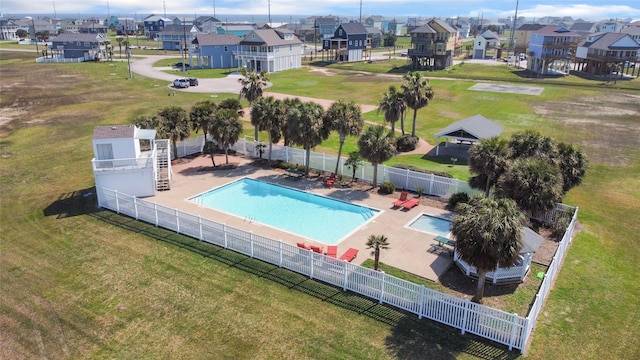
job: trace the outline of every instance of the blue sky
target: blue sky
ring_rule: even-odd
[[[295,22],[295,15],[339,15],[357,19],[360,13],[360,0],[176,0],[151,1],[143,0],[0,0],[0,11],[4,14],[40,14],[50,16],[54,14],[95,15],[108,14],[165,14],[185,15],[183,14],[212,15],[215,3],[216,15],[228,14],[265,15],[269,12],[269,1],[272,15],[292,15]],[[491,19],[506,17],[514,14],[517,0],[362,0],[362,15],[383,15],[387,17],[415,17],[481,16]],[[519,0],[518,15],[531,19],[546,16],[566,16],[594,20],[613,18],[625,18],[640,19],[640,0]]]

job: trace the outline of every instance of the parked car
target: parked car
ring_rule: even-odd
[[[189,79],[185,78],[177,78],[179,79],[175,79],[173,83],[173,86],[177,88],[187,88],[190,86],[190,82]]]
[[[198,79],[196,78],[188,78],[189,84],[191,86],[198,86],[199,84]]]
[[[173,65],[174,68],[180,68],[180,70],[183,66],[183,62],[178,62]],[[186,63],[184,63],[184,68],[186,69],[190,69],[190,64]]]

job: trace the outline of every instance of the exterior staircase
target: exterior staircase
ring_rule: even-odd
[[[170,190],[171,184],[171,168],[170,155],[169,140],[155,140],[156,148],[156,190],[160,191],[165,190]]]

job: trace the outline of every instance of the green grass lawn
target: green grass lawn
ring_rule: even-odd
[[[0,326],[2,330],[3,358],[281,358],[354,359],[517,358],[518,354],[454,330],[269,265],[97,208],[90,193],[93,186],[91,136],[95,125],[128,124],[138,114],[152,114],[164,106],[179,105],[189,109],[194,102],[210,98],[208,94],[181,93],[168,98],[166,82],[139,77],[128,79],[126,67],[105,63],[35,64],[31,53],[0,51],[0,104],[4,116],[13,119],[0,127]],[[640,119],[636,90],[619,90],[592,82],[580,86],[535,81],[546,88],[538,97],[469,91],[472,81],[432,79],[436,97],[430,106],[418,112],[417,135],[432,142],[434,133],[450,122],[479,113],[504,126],[506,136],[518,130],[532,128],[583,148],[592,162],[584,184],[570,191],[564,202],[579,207],[580,231],[572,243],[562,269],[536,327],[527,359],[632,359],[640,357],[639,303],[640,226],[636,216],[640,207]],[[390,84],[400,85],[400,78],[342,73],[329,77],[302,69],[273,75],[274,91],[323,98],[346,98],[374,106]],[[463,179],[469,176],[465,168],[404,155],[392,160],[424,167],[441,166]],[[335,152],[338,144],[334,136],[321,147]],[[518,313],[528,298],[513,299]],[[354,149],[355,139],[348,139],[344,153]],[[220,94],[217,101],[237,94]],[[381,121],[369,113],[368,121]]]

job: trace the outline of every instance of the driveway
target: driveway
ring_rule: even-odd
[[[167,73],[161,70],[167,70],[171,68],[154,68],[153,64],[161,59],[173,58],[176,56],[150,55],[141,58],[137,56],[131,64],[131,70],[135,73],[147,77],[155,79],[164,80],[168,82],[168,86],[174,90],[178,91],[202,93],[240,93],[241,86],[238,80],[242,78],[241,74],[234,73],[224,78],[208,79],[204,79],[198,78],[199,86],[182,89],[173,88],[172,84],[175,79],[182,76]]]

